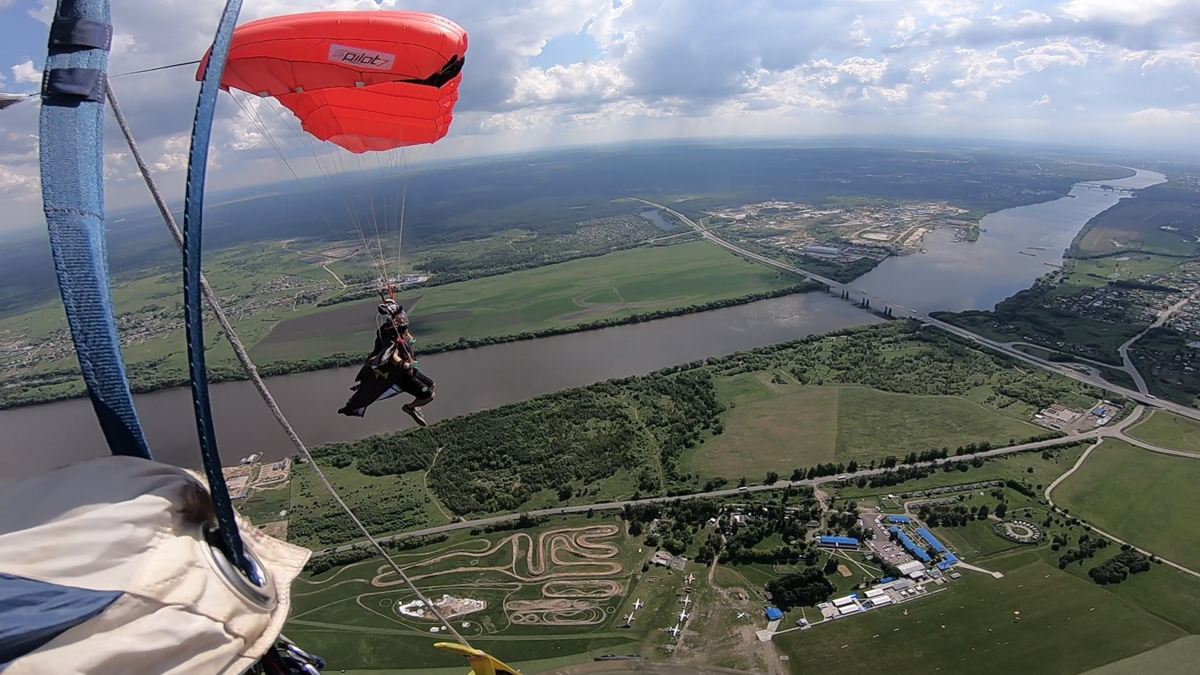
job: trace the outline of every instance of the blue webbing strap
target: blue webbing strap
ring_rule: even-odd
[[[253,571],[245,556],[228,489],[223,477],[210,404],[206,365],[201,282],[202,258],[202,225],[205,181],[210,138],[220,82],[227,59],[242,0],[228,0],[219,23],[207,68],[201,83],[190,146],[183,221],[185,319],[192,393],[202,457],[226,554],[249,578],[253,578]]]
[[[150,452],[135,411],[121,351],[108,273],[105,233],[103,177],[103,123],[110,28],[109,0],[61,0],[57,7],[48,42],[48,55],[43,79],[40,118],[40,167],[44,208],[61,295],[80,366],[98,421],[113,454],[150,458]]]

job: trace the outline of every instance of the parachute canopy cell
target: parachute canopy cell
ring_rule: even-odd
[[[468,39],[466,32],[452,21],[435,15],[415,12],[366,11],[358,12],[321,12],[277,17],[248,23],[235,30],[227,66],[222,78],[222,88],[241,90],[258,96],[273,97],[295,114],[307,133],[358,154],[436,142],[447,134],[452,120]],[[206,53],[196,77],[201,79],[209,61]]]

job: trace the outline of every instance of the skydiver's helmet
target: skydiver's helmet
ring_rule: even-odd
[[[407,315],[403,308],[404,307],[399,307],[398,312],[392,315],[392,320],[399,333],[403,334],[409,327],[409,320]]]
[[[389,299],[379,304],[377,308],[379,313],[384,316],[391,317],[404,310],[395,301]]]

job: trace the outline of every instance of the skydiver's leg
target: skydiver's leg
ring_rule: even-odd
[[[421,408],[434,400],[436,396],[434,390],[435,382],[430,378],[415,368],[410,372],[403,373],[400,378],[400,386],[405,392],[414,396],[414,401],[402,407],[403,411],[414,419],[419,425],[423,427],[428,425],[423,415]]]

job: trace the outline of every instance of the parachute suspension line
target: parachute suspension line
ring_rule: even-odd
[[[108,76],[110,79],[132,75],[158,71],[180,67],[190,65],[195,65],[201,63],[200,59],[178,63],[138,70],[125,72]]]
[[[346,200],[351,191],[336,171],[321,162],[316,147],[307,135],[297,132],[293,124],[289,123],[276,106],[264,100],[260,105],[265,105],[272,110],[282,123],[309,151],[318,170],[330,183],[342,188],[338,190],[343,196],[343,204],[346,208],[349,217],[357,232],[372,269],[378,269],[380,265],[353,208],[353,203]],[[243,109],[246,114],[267,139],[278,156],[291,168],[269,128],[255,107],[250,104],[248,94]],[[240,107],[244,105],[240,98],[230,89],[231,95]],[[327,224],[336,236],[340,234],[326,218]],[[298,183],[301,182],[296,172],[291,170]],[[376,289],[383,286],[377,277]]]
[[[201,83],[193,125],[188,162],[182,234],[183,248],[185,328],[193,403],[203,463],[208,481],[225,556],[250,580],[257,579],[253,567],[245,553],[228,489],[223,476],[212,415],[208,384],[205,348],[203,306],[201,302],[200,282],[202,267],[202,233],[205,180],[208,162],[209,144],[221,79],[230,49],[234,30],[243,0],[227,0],[213,42],[211,58]]]
[[[298,175],[283,154],[261,119],[251,107],[248,102],[243,102],[239,97],[230,95],[231,97],[245,116],[255,125],[256,129],[262,133],[276,153],[283,162],[293,177],[298,181],[300,180]]]
[[[223,330],[240,364],[262,399],[297,451],[305,460],[342,511],[349,517],[362,534],[414,594],[451,633],[463,646],[470,647],[469,642],[459,634],[441,614],[439,609],[423,594],[348,506],[323,472],[304,443],[286,417],[265,383],[203,274],[200,275],[200,285],[206,300]],[[109,103],[141,174],[177,246],[184,248],[185,239],[166,201],[163,197],[138,147],[111,87],[107,90]]]

